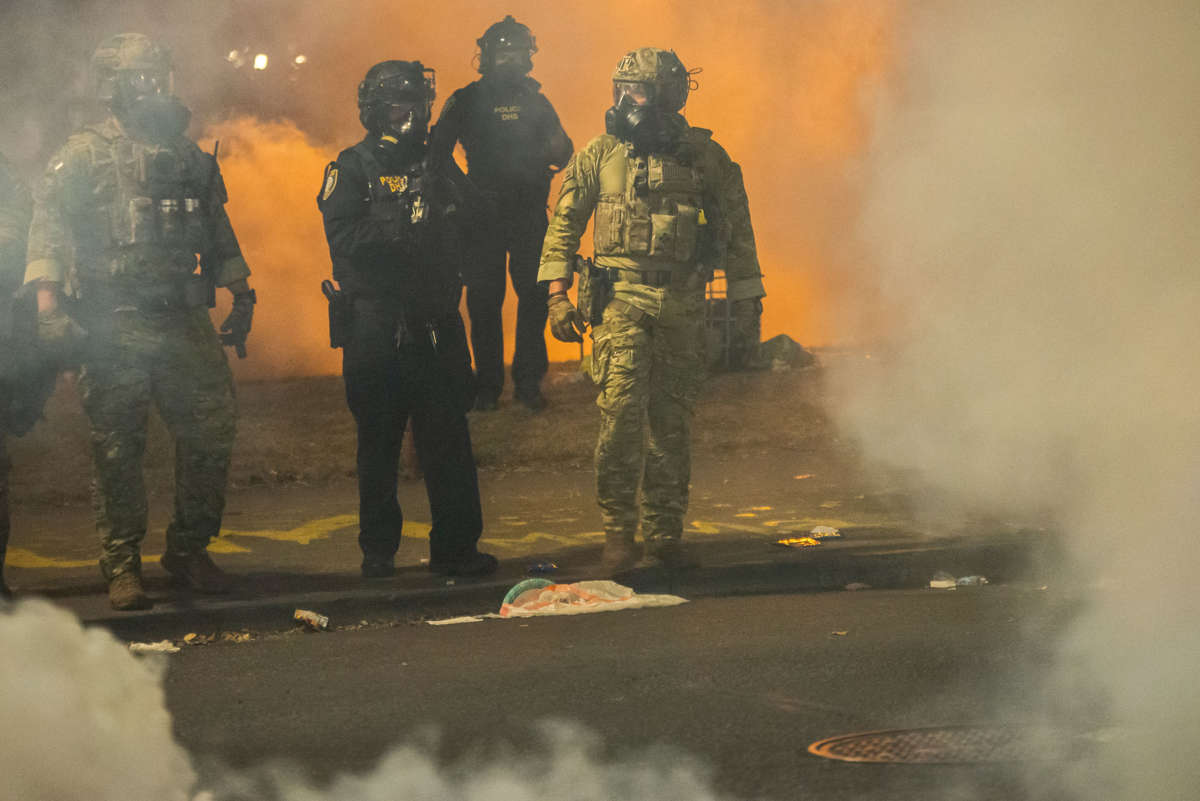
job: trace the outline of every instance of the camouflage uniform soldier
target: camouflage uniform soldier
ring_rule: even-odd
[[[221,344],[236,346],[243,354],[256,300],[246,281],[249,271],[223,206],[227,196],[215,161],[184,135],[191,114],[171,93],[171,66],[168,52],[141,34],[122,34],[103,41],[93,57],[99,96],[113,112],[103,123],[78,131],[54,157],[35,196],[25,280],[38,286],[39,330],[43,339],[57,340],[71,323],[58,301],[63,289],[74,298],[72,313],[87,332],[79,381],[83,405],[91,421],[96,519],[102,542],[101,568],[109,583],[110,601],[115,609],[145,608],[149,603],[141,584],[140,546],[147,528],[147,503],[142,469],[149,405],[154,401],[174,440],[176,495],[162,566],[176,579],[199,592],[227,592],[228,580],[206,554],[207,542],[219,533],[229,462],[235,434],[235,407],[231,374]],[[219,340],[206,309],[213,285],[227,287],[235,297]],[[204,274],[195,273],[199,254]]]
[[[4,562],[10,531],[8,479],[10,465],[5,442],[6,435],[14,432],[15,423],[12,406],[17,380],[20,372],[19,353],[13,338],[12,296],[20,286],[23,274],[26,239],[30,216],[30,198],[25,188],[12,173],[7,161],[0,155],[0,596],[8,597],[10,593],[3,577]]]
[[[637,494],[641,484],[641,530],[650,556],[668,567],[685,564],[680,542],[688,498],[691,414],[704,378],[703,329],[704,289],[713,268],[724,267],[738,320],[757,321],[764,292],[740,169],[704,129],[691,127],[680,114],[690,87],[690,76],[672,51],[643,47],[624,56],[613,75],[614,105],[606,114],[607,133],[594,139],[570,161],[542,251],[539,280],[549,283],[551,332],[561,341],[580,341],[588,321],[593,327],[593,378],[600,387],[601,428],[595,455],[597,493],[606,531],[605,564],[613,570],[630,565],[639,557],[634,541],[639,519]],[[595,268],[588,283],[591,297],[586,320],[566,296],[581,235],[594,214]]]

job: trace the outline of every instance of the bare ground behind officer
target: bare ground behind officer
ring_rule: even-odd
[[[539,280],[549,283],[551,332],[561,341],[580,341],[587,322],[593,324],[592,376],[600,388],[601,427],[595,454],[597,495],[606,532],[604,562],[613,571],[632,564],[638,557],[635,537],[639,522],[649,556],[672,568],[687,564],[681,541],[690,477],[690,430],[693,408],[704,380],[704,292],[714,268],[724,268],[736,317],[746,325],[758,319],[764,293],[741,171],[707,130],[690,126],[680,113],[690,89],[690,76],[673,51],[642,47],[623,56],[613,76],[613,106],[606,114],[607,133],[592,140],[569,163],[542,252]],[[589,282],[591,298],[585,317],[566,297],[580,238],[594,214],[595,274]]]
[[[517,400],[536,412],[545,405],[540,386],[549,365],[545,341],[546,289],[537,283],[538,259],[547,224],[546,205],[551,176],[568,161],[573,147],[548,99],[539,92],[540,84],[528,75],[537,46],[529,28],[509,16],[490,27],[478,41],[480,79],[456,91],[447,101],[431,138],[432,157],[443,163],[451,158],[455,143],[462,142],[471,179],[489,201],[490,214],[474,235],[475,249],[466,274],[468,308],[478,387],[477,410],[494,410],[504,385],[502,308],[506,289],[505,261],[518,299],[512,376]]]
[[[35,195],[25,280],[37,287],[40,337],[49,344],[80,339],[86,331],[79,382],[84,409],[90,419],[96,519],[102,543],[101,565],[114,609],[132,609],[150,606],[142,586],[140,548],[148,524],[143,469],[149,407],[154,403],[172,436],[175,453],[175,505],[161,565],[178,581],[201,593],[228,592],[229,580],[207,554],[208,541],[219,533],[236,424],[233,379],[221,343],[244,349],[256,299],[247,282],[249,271],[224,208],[226,193],[215,159],[185,136],[191,112],[172,94],[172,68],[168,51],[141,34],[121,34],[103,41],[92,58],[98,96],[112,112],[102,123],[77,131],[53,158]],[[235,296],[219,339],[207,311],[213,286],[225,287]],[[197,255],[205,268],[197,274]]]
[[[484,575],[497,569],[495,558],[476,549],[483,528],[479,492],[466,414],[474,398],[474,379],[458,302],[461,295],[461,246],[465,237],[462,202],[452,181],[463,177],[427,168],[426,136],[434,92],[433,75],[420,62],[390,61],[373,65],[358,88],[360,119],[368,134],[327,166],[318,199],[339,292],[327,289],[331,304],[331,345],[343,347],[343,371],[348,405],[356,421],[362,574],[366,579],[391,576],[404,518],[396,496],[402,437],[410,416],[431,510],[430,570],[449,575]]]

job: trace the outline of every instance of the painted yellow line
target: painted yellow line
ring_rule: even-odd
[[[72,560],[41,556],[30,550],[19,548],[10,548],[7,552],[6,565],[11,567],[29,569],[42,569],[53,568],[57,569],[94,567],[98,565],[98,557],[86,560]]]

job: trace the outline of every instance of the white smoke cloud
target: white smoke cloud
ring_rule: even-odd
[[[207,771],[200,788],[189,755],[175,742],[161,684],[163,657],[138,658],[104,630],[84,629],[73,615],[44,601],[24,601],[9,613],[0,613],[0,688],[0,801],[304,801],[493,801],[536,801],[550,797],[566,801],[719,801],[708,769],[687,755],[667,748],[650,748],[629,759],[604,759],[602,740],[573,723],[545,721],[530,734],[537,748],[517,754],[500,742],[488,758],[469,758],[448,767],[435,760],[436,739],[416,731],[413,743],[392,749],[369,773],[340,775],[324,786],[313,786],[300,767],[279,762],[249,771]]]
[[[9,801],[132,801],[187,801],[194,777],[188,755],[174,742],[170,716],[165,707],[158,662],[137,660],[106,631],[84,629],[73,615],[42,601],[23,601],[12,614],[0,614],[0,689],[0,797]]]
[[[1190,681],[1200,659],[1196,579],[1200,509],[1200,362],[1195,351],[1200,338],[1200,7],[1189,0],[1162,0],[1138,5],[1062,0],[1055,2],[922,4],[914,10],[901,55],[900,80],[877,102],[874,137],[863,170],[865,197],[861,235],[882,294],[899,317],[894,350],[883,364],[841,375],[836,415],[877,461],[918,469],[931,481],[992,512],[1046,511],[1066,534],[1076,576],[1091,587],[1088,610],[1064,643],[1057,691],[1068,698],[1090,680],[1099,681],[1110,697],[1112,722],[1140,732],[1118,752],[1106,755],[1107,771],[1077,789],[1083,798],[1168,799],[1193,798],[1198,777],[1191,751],[1200,740],[1200,703]]]

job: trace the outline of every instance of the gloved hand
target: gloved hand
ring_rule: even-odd
[[[256,296],[254,289],[234,295],[231,312],[220,327],[221,334],[220,338],[222,345],[234,347],[238,358],[246,358],[246,352],[245,343],[251,330]]]
[[[548,315],[551,332],[556,339],[563,342],[583,342],[583,334],[586,330],[586,324],[581,314],[571,302],[565,293],[551,295],[548,302]]]

